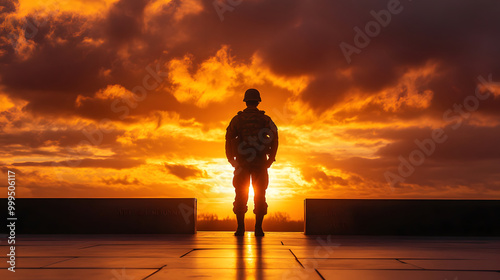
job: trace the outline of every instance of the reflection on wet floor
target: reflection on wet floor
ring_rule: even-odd
[[[420,237],[327,236],[306,236],[301,233],[268,232],[265,237],[255,237],[251,231],[242,237],[234,237],[231,232],[199,232],[195,235],[27,235],[18,237],[16,273],[7,271],[6,257],[3,257],[0,279],[104,279],[108,280],[173,279],[317,279],[449,279],[500,279],[500,238]],[[2,256],[6,256],[7,244],[1,242]]]

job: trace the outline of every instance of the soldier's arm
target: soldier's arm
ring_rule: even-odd
[[[276,125],[275,124],[271,119],[269,125],[272,132],[273,133],[270,146],[269,159],[270,162],[274,162],[277,153],[278,147],[278,130]]]
[[[235,127],[235,118],[233,118],[230,123],[226,130],[225,141],[225,151],[227,160],[233,165],[234,160],[235,162],[235,157],[236,155],[234,154],[235,148],[234,146],[237,135]]]

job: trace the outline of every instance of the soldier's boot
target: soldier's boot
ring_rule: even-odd
[[[255,236],[264,236],[264,233],[262,228],[262,224],[264,216],[263,214],[256,214],[256,220],[255,229],[255,233],[254,231]]]
[[[238,226],[236,232],[233,234],[236,236],[244,236],[245,230],[244,217],[245,219],[245,213],[239,213],[241,214],[236,214]]]

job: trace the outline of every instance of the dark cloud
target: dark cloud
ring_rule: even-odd
[[[14,167],[8,166],[4,163],[0,162],[0,170],[2,174],[5,174],[5,178],[7,178],[8,174],[8,171],[11,171],[15,173],[16,174],[24,174],[22,170],[19,169]]]
[[[389,128],[377,129],[355,129],[346,131],[345,134],[349,139],[361,141],[378,139],[391,142],[378,149],[375,158],[354,157],[342,159],[338,159],[331,155],[325,154],[318,154],[311,160],[332,169],[340,169],[351,174],[355,174],[380,186],[389,186],[385,176],[387,171],[399,175],[400,165],[406,170],[409,162],[414,170],[409,176],[403,176],[405,183],[423,186],[431,186],[439,189],[454,188],[489,189],[500,190],[498,182],[500,171],[500,126],[484,127],[475,126],[465,123],[454,128],[455,123],[444,127],[439,142],[432,140],[433,129],[416,127],[404,129]],[[422,161],[417,164],[412,163],[411,157],[412,153],[418,153],[424,156]],[[417,155],[412,162],[421,161]]]
[[[2,14],[11,13],[16,11],[16,6],[18,5],[18,1],[12,0],[0,0],[0,11]]]
[[[115,177],[117,178],[112,177],[108,178],[102,178],[101,181],[106,184],[109,185],[138,185],[141,183],[140,182],[137,178],[129,179],[129,177],[130,176],[126,175],[122,177]]]
[[[464,121],[460,124],[454,122],[442,128],[422,128],[414,127],[397,129],[395,128],[371,129],[353,129],[345,131],[344,136],[348,139],[368,139],[372,140],[379,139],[389,140],[391,143],[384,146],[377,151],[376,155],[383,157],[397,157],[400,155],[408,155],[412,151],[425,145],[429,151],[433,151],[430,157],[436,160],[473,160],[500,159],[500,126],[493,126],[481,127],[470,125]],[[433,140],[433,131],[442,130],[442,136],[437,137],[441,143],[438,143]]]
[[[191,165],[174,164],[170,164],[166,163],[164,165],[167,170],[170,174],[174,175],[183,180],[186,180],[191,178],[200,177],[206,177],[206,172],[199,169]]]
[[[338,176],[328,175],[324,171],[317,168],[311,167],[306,167],[301,170],[304,179],[314,184],[313,186],[316,188],[325,189],[329,189],[336,185],[345,186],[349,185],[349,181]]]
[[[1,147],[0,150],[8,151],[16,148],[14,147],[20,145],[24,147],[35,148],[56,145],[63,149],[66,147],[73,147],[79,145],[84,141],[86,141],[92,144],[91,140],[102,140],[98,142],[101,147],[107,147],[110,145],[115,144],[116,138],[123,134],[123,131],[112,131],[108,133],[99,133],[104,137],[100,138],[95,127],[92,129],[89,127],[82,130],[66,129],[68,130],[49,130],[51,129],[37,131],[35,130],[19,132],[20,133],[0,133],[0,143]]]
[[[277,36],[273,41],[278,47],[265,49],[265,55],[274,70],[291,75],[296,74],[309,74],[316,77],[301,97],[314,108],[323,110],[333,105],[341,105],[346,95],[353,90],[359,89],[367,95],[385,88],[393,87],[397,82],[409,69],[421,67],[431,60],[441,65],[438,72],[422,90],[428,89],[436,93],[432,106],[441,110],[473,93],[477,82],[476,77],[481,74],[493,73],[500,76],[500,58],[494,50],[500,47],[500,32],[496,27],[500,22],[496,14],[500,9],[499,4],[488,1],[482,1],[472,4],[466,1],[446,1],[438,3],[401,1],[402,10],[400,14],[392,15],[390,23],[364,48],[360,48],[361,53],[351,55],[352,61],[349,65],[338,46],[342,41],[354,45],[354,27],[364,28],[366,23],[373,20],[370,10],[378,11],[386,8],[389,1],[383,0],[362,4],[350,1],[316,1],[310,4],[304,4],[307,8],[299,11],[300,23],[285,36]],[[343,69],[351,71],[349,77],[339,78],[336,71]],[[447,75],[440,75],[444,70]]]
[[[125,169],[137,167],[145,163],[145,160],[141,160],[121,158],[112,158],[98,159],[85,158],[77,160],[55,161],[31,162],[18,162],[11,164],[14,166],[28,166],[51,167],[61,167],[84,168],[102,168],[121,169]]]
[[[192,138],[188,135],[184,136],[174,136],[167,135],[159,137],[138,139],[134,138],[130,139],[130,143],[126,145],[118,145],[113,148],[114,152],[123,156],[132,158],[164,156],[172,158],[183,157],[189,157],[212,158],[217,157],[224,153],[224,145],[218,142]]]
[[[143,14],[145,6],[151,1],[148,0],[122,0],[113,5],[108,13],[106,21],[106,33],[108,38],[113,42],[120,45],[131,41],[141,34],[143,27]]]
[[[14,51],[13,44],[12,40],[16,37],[10,28],[3,27],[7,25],[6,18],[10,15],[16,11],[18,3],[17,1],[9,0],[0,0],[0,24],[2,27],[0,30],[0,64],[5,63],[9,61],[8,57],[12,55]]]

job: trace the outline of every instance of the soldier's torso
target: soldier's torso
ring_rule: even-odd
[[[269,126],[270,118],[262,111],[255,109],[245,109],[244,111],[240,111],[236,117],[236,128],[238,136],[237,141],[237,150],[236,157],[241,166],[257,166],[264,165],[267,159],[266,155],[269,149],[269,134],[270,130]]]

